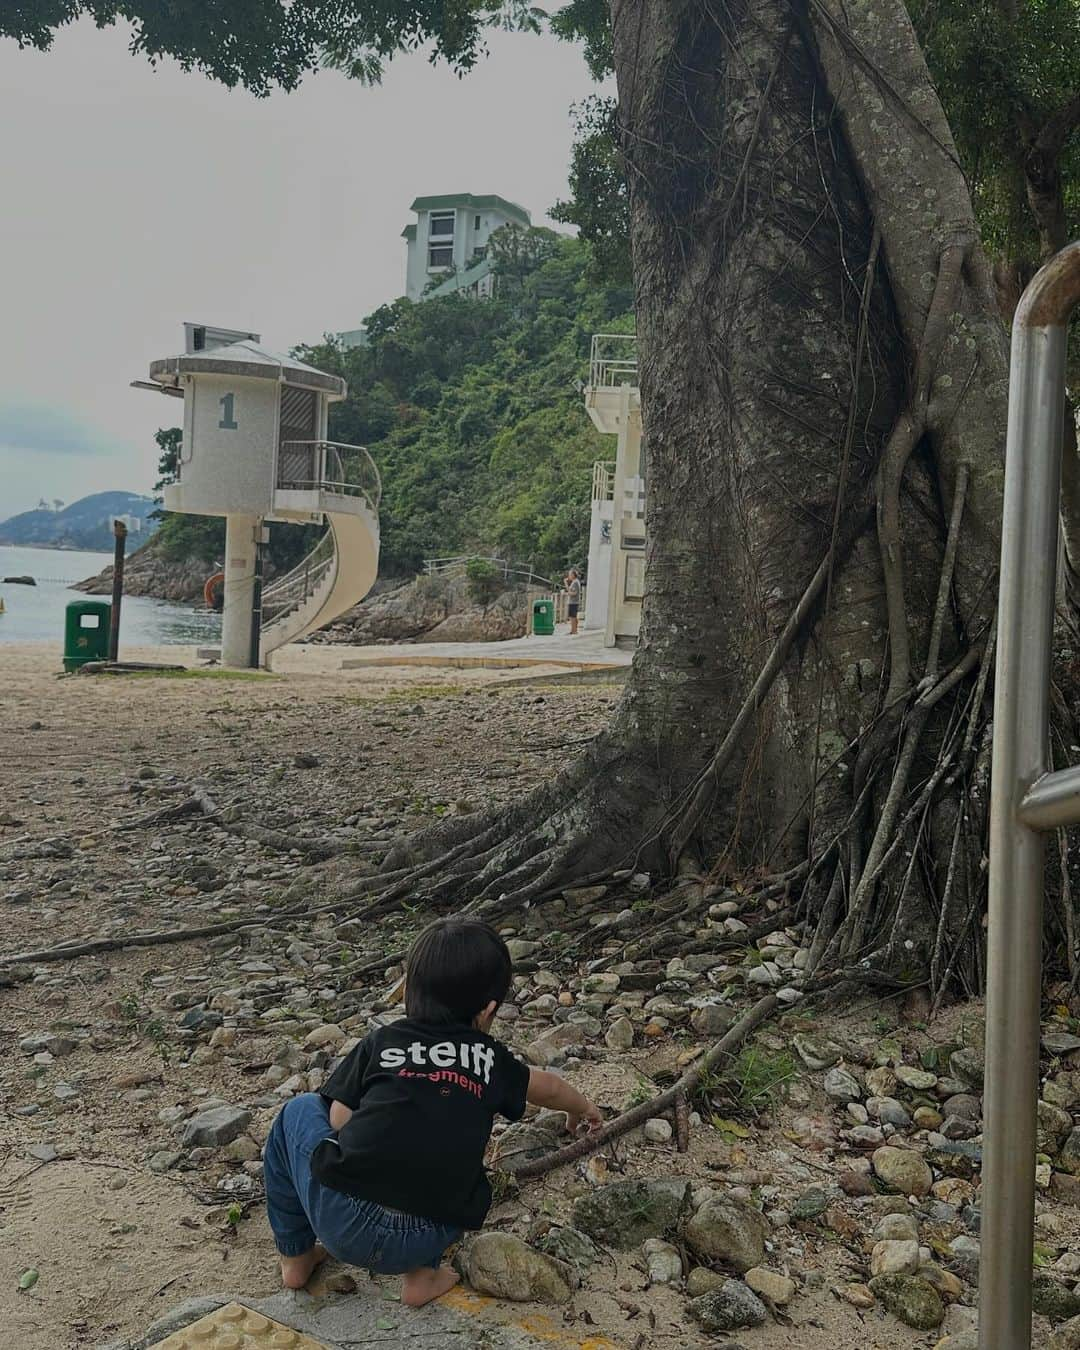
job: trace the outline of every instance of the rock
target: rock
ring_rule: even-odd
[[[311,1050],[326,1048],[335,1049],[341,1045],[347,1038],[345,1031],[339,1026],[331,1023],[318,1026],[308,1033],[303,1042],[305,1048]]]
[[[959,1337],[966,1335],[973,1335],[977,1332],[978,1312],[976,1308],[966,1306],[958,1303],[952,1305],[947,1309],[944,1321],[942,1325],[942,1330],[952,1337]]]
[[[835,1066],[825,1073],[823,1084],[824,1090],[829,1097],[844,1104],[857,1101],[861,1098],[862,1092],[858,1082],[852,1074],[841,1066]]]
[[[512,939],[507,942],[507,948],[512,961],[516,963],[530,958],[540,950],[540,942],[521,939]]]
[[[1080,1350],[1080,1315],[1068,1320],[1056,1328],[1048,1343],[1048,1350]]]
[[[675,1232],[689,1203],[690,1183],[683,1178],[663,1178],[650,1180],[633,1180],[610,1183],[578,1199],[573,1208],[573,1225],[595,1240],[621,1250],[630,1250],[639,1246],[649,1237],[660,1237]]]
[[[918,1224],[914,1216],[907,1213],[890,1213],[882,1216],[874,1228],[873,1237],[875,1242],[888,1241],[911,1241],[918,1244],[919,1238]]]
[[[645,1241],[641,1250],[646,1261],[650,1284],[670,1284],[679,1281],[682,1276],[682,1259],[677,1248],[664,1240],[652,1238]]]
[[[148,1166],[151,1171],[160,1174],[167,1172],[177,1165],[183,1158],[182,1152],[166,1150],[161,1150],[153,1154],[149,1159]]]
[[[511,1234],[490,1231],[479,1234],[462,1253],[463,1272],[468,1283],[479,1292],[518,1302],[568,1303],[572,1295],[574,1280],[571,1268],[566,1264],[536,1250]]]
[[[1057,1153],[1062,1143],[1072,1130],[1073,1126],[1072,1117],[1068,1112],[1041,1099],[1038,1104],[1036,1152],[1053,1155]]]
[[[593,885],[595,886],[574,887],[563,891],[562,896],[573,905],[587,906],[603,898],[608,893],[608,887],[604,885]]]
[[[761,1264],[765,1254],[766,1222],[758,1210],[729,1194],[713,1194],[683,1225],[682,1235],[691,1252],[700,1260],[707,1262],[720,1262],[742,1272]]]
[[[975,1089],[981,1091],[983,1084],[984,1064],[982,1055],[973,1048],[965,1048],[953,1052],[949,1059],[949,1067],[951,1075]]]
[[[251,1113],[244,1109],[226,1105],[205,1110],[184,1123],[181,1129],[180,1138],[183,1147],[219,1147],[230,1143],[248,1128],[251,1121]]]
[[[830,1203],[828,1194],[820,1188],[814,1187],[806,1190],[799,1195],[792,1206],[791,1211],[792,1218],[799,1221],[810,1222],[819,1218],[825,1213]]]
[[[977,1332],[971,1331],[965,1331],[954,1335],[950,1334],[936,1343],[933,1350],[979,1350]],[[1053,1342],[1051,1341],[1050,1350],[1053,1350]]]
[[[935,1074],[911,1066],[900,1064],[894,1070],[897,1081],[902,1085],[913,1091],[927,1092],[934,1088],[938,1080]]]
[[[74,1039],[49,1032],[32,1034],[19,1040],[19,1048],[22,1053],[28,1055],[33,1055],[46,1052],[56,1057],[62,1057],[72,1052],[78,1044]]]
[[[16,575],[4,576],[2,580],[4,584],[14,584],[28,586],[36,586],[36,581],[34,577],[28,574]],[[35,724],[35,726],[40,727],[40,723]]]
[[[46,1164],[56,1160],[60,1156],[57,1150],[51,1143],[40,1143],[29,1146],[26,1151],[29,1157],[40,1163]]]
[[[879,1065],[869,1070],[866,1075],[866,1089],[869,1096],[876,1097],[890,1097],[895,1093],[898,1083],[895,1073],[888,1067]]]
[[[1034,1311],[1056,1323],[1080,1317],[1080,1296],[1072,1289],[1044,1272],[1036,1272],[1033,1278],[1032,1301]]]
[[[1056,1056],[1062,1056],[1080,1049],[1080,1037],[1059,1027],[1050,1026],[1043,1028],[1041,1038],[1042,1047],[1049,1054]]]
[[[784,1307],[791,1301],[796,1291],[795,1282],[789,1277],[764,1267],[753,1267],[744,1274],[744,1282],[751,1290],[775,1306]]]
[[[1061,1147],[1055,1165],[1059,1170],[1075,1176],[1080,1175],[1080,1128],[1073,1128],[1068,1134]]]
[[[222,1026],[223,1016],[220,1012],[210,1010],[200,1005],[189,1009],[184,1015],[180,1022],[181,1027],[188,1030],[199,1031],[212,1030]]]
[[[872,1097],[867,1100],[866,1105],[868,1113],[872,1118],[884,1124],[888,1124],[898,1129],[906,1129],[911,1125],[912,1121],[910,1114],[902,1104],[894,1098],[888,1097]]]
[[[614,1021],[608,1029],[605,1035],[605,1043],[609,1049],[616,1052],[629,1050],[633,1047],[634,1039],[634,1029],[633,1024],[627,1016],[621,1016]]]
[[[964,1288],[963,1281],[953,1273],[942,1268],[932,1262],[921,1264],[918,1270],[918,1274],[935,1288],[947,1300],[954,1302],[963,1296]]]
[[[716,1289],[690,1301],[688,1310],[692,1318],[707,1332],[727,1331],[763,1325],[767,1318],[767,1310],[759,1298],[742,1282],[729,1278]]]
[[[1054,1172],[1051,1177],[1050,1186],[1051,1195],[1062,1203],[1080,1207],[1080,1177],[1064,1173]]]
[[[603,1253],[586,1234],[572,1227],[553,1227],[533,1242],[538,1249],[569,1266],[582,1278],[601,1257]]]
[[[876,1194],[874,1185],[868,1174],[851,1170],[839,1174],[838,1184],[845,1195],[852,1197],[864,1197]]]
[[[911,1274],[890,1274],[872,1278],[869,1283],[869,1288],[878,1300],[895,1316],[907,1325],[921,1331],[931,1331],[940,1326],[944,1318],[945,1310],[939,1294],[927,1281]]]
[[[527,1059],[538,1067],[547,1067],[559,1061],[567,1049],[584,1045],[587,1038],[585,1026],[573,1023],[559,1023],[549,1028],[528,1045],[525,1052]]]
[[[855,1283],[835,1287],[834,1293],[855,1308],[865,1310],[875,1306],[876,1300],[874,1295],[865,1284]]]
[[[732,1025],[735,1019],[735,1010],[727,1004],[713,1002],[694,1009],[691,1015],[691,1025],[697,1034],[705,1038],[716,1039],[723,1035]]]
[[[295,767],[306,770],[315,768],[319,766],[320,760],[316,755],[308,753],[296,753],[293,758],[293,763]]]
[[[547,1112],[530,1119],[511,1124],[498,1139],[493,1152],[493,1162],[504,1171],[512,1173],[527,1163],[547,1155],[560,1146],[565,1117],[561,1112]]]
[[[823,1072],[839,1062],[842,1056],[842,1049],[829,1040],[813,1038],[803,1034],[796,1034],[793,1039],[794,1049],[807,1068],[812,1071]]]
[[[646,1121],[643,1131],[646,1140],[653,1143],[668,1143],[672,1139],[673,1133],[672,1125],[667,1119],[657,1117]]]
[[[940,1129],[943,1123],[943,1115],[937,1110],[927,1106],[919,1106],[913,1113],[913,1122],[918,1129],[932,1130]]]
[[[697,1298],[721,1287],[730,1277],[725,1274],[714,1271],[706,1267],[697,1266],[690,1271],[686,1283],[686,1293],[689,1298]]]
[[[873,1277],[899,1274],[913,1274],[918,1271],[920,1256],[918,1241],[906,1240],[883,1240],[875,1243],[871,1255],[871,1273]]]
[[[886,1145],[876,1150],[872,1157],[872,1168],[879,1179],[892,1189],[904,1195],[922,1197],[929,1194],[933,1179],[931,1169],[918,1153]]]

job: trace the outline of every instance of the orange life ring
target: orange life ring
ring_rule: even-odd
[[[224,581],[224,572],[219,571],[208,578],[204,586],[204,601],[208,608],[214,609],[216,606],[215,590],[219,584],[223,585]]]

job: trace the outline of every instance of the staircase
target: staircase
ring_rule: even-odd
[[[260,653],[263,665],[273,651],[324,626],[362,600],[376,579],[379,551],[378,507],[382,489],[377,468],[365,448],[321,441],[283,443],[280,450],[278,478],[274,496],[274,518],[305,523],[324,520],[328,529],[313,549],[295,568],[273,582],[263,590]]]

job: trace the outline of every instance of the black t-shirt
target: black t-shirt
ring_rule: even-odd
[[[350,1053],[322,1087],[321,1095],[353,1109],[353,1116],[341,1130],[320,1143],[312,1154],[312,1172],[320,1182],[340,1191],[434,1221],[474,1229],[481,1228],[491,1203],[491,1190],[482,1164],[495,1113],[516,1122],[524,1114],[530,1070],[494,1038],[469,1026],[439,1027],[404,1020],[374,1030]]]

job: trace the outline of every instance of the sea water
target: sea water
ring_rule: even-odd
[[[74,583],[95,575],[112,562],[111,553],[4,546],[0,546],[0,595],[4,602],[4,613],[0,615],[0,660],[4,643],[46,641],[63,644],[65,606],[73,600],[98,599],[109,600],[108,596],[90,597],[71,588]],[[220,640],[220,615],[204,608],[142,597],[124,597],[121,612],[121,657],[125,646],[147,646],[169,644],[217,644]],[[2,583],[3,576],[26,575],[34,577],[36,586]]]

